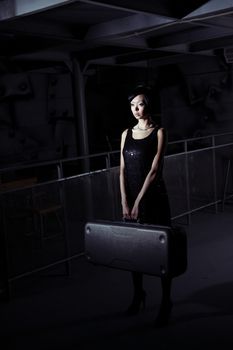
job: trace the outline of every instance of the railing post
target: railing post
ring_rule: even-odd
[[[62,205],[62,209],[64,220],[64,235],[65,239],[66,259],[65,263],[67,276],[68,275],[70,275],[70,269],[71,271],[70,264],[70,258],[69,260],[70,255],[70,251],[68,223],[67,206],[67,205],[64,180],[58,182],[59,189],[60,201]],[[61,160],[57,165],[57,170],[58,178],[59,180],[63,179],[64,174],[63,173],[63,166]]]
[[[187,202],[188,216],[188,224],[192,223],[191,222],[191,216],[190,209],[191,211],[190,198],[190,184],[189,173],[188,156],[188,149],[187,140],[184,141],[185,155],[185,166],[186,184],[186,198]]]
[[[1,295],[1,299],[6,299],[4,300],[8,301],[10,300],[11,292],[11,286],[9,278],[8,251],[7,229],[6,218],[6,213],[4,203],[5,203],[4,196],[5,195],[1,195],[0,198],[0,204],[1,216],[0,220],[2,228],[2,232],[0,234],[1,253],[2,269],[2,278],[1,282],[2,286],[0,286],[2,290],[0,294]]]
[[[109,151],[106,155],[105,159],[106,163],[106,169],[109,169],[111,166],[110,154]]]
[[[215,135],[212,135],[212,148],[213,164],[213,177],[214,193],[215,209],[216,214],[218,211],[217,194],[217,184],[216,167],[216,161],[215,144]]]
[[[58,179],[64,178],[63,177],[63,166],[61,160],[57,165],[57,175]]]

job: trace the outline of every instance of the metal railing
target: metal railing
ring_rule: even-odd
[[[60,179],[69,177],[69,170],[74,176],[78,175],[109,168],[116,166],[119,162],[120,150],[114,150],[116,151],[103,152],[89,155],[48,161],[40,162],[33,162],[16,165],[11,165],[0,169],[0,186],[3,181],[2,179],[5,175],[13,173],[16,174],[22,172],[22,171],[32,173],[36,176],[36,172],[42,171],[44,169],[53,168],[52,179]],[[202,152],[203,150],[223,148],[223,147],[232,146],[233,140],[233,132],[224,133],[205,136],[174,141],[168,143],[168,149],[165,158],[169,158],[175,155],[189,154],[193,152]],[[42,180],[38,179],[39,182],[46,182],[46,180]],[[230,142],[226,142],[228,138],[232,138]],[[221,137],[223,139],[219,144],[218,141]],[[73,164],[73,169],[67,169],[72,166]]]
[[[27,173],[38,181],[31,184],[24,183],[21,187],[13,183],[13,187],[7,187],[0,193],[2,236],[5,258],[5,285],[9,286],[11,282],[23,277],[46,269],[56,265],[65,263],[67,274],[69,270],[69,262],[73,259],[83,255],[84,249],[84,226],[87,221],[99,219],[110,220],[121,220],[120,194],[119,187],[119,150],[82,157],[26,165],[18,167],[10,167],[0,170],[0,176],[7,178],[8,174],[20,175],[22,179]],[[202,137],[169,142],[164,164],[164,176],[171,205],[172,219],[175,220],[187,216],[189,224],[192,213],[212,207],[218,212],[218,204],[222,202],[226,168],[226,163],[233,154],[233,132]],[[55,227],[56,234],[49,234],[43,225],[48,225],[47,229],[52,231]]]
[[[187,215],[190,223],[190,215],[195,212],[211,206],[215,206],[215,211],[218,212],[218,204],[222,202],[223,197],[223,193],[222,193],[225,181],[226,169],[226,162],[221,164],[220,161],[225,159],[226,161],[233,157],[233,132],[217,134],[195,138],[191,138],[169,143],[170,146],[175,145],[182,145],[182,149],[174,154],[169,154],[165,157],[168,162],[171,157],[183,157],[184,159],[185,176],[186,196],[187,210],[178,215],[174,215],[173,218],[174,219]],[[213,199],[207,202],[203,205],[196,206],[195,208],[191,208],[191,192],[192,184],[190,180],[190,173],[192,170],[188,164],[189,160],[192,155],[201,155],[204,154],[208,154],[208,157],[211,158],[211,162],[213,189]],[[198,163],[199,166],[205,167],[206,163]],[[223,171],[223,175],[220,175],[219,170]],[[204,181],[212,180],[203,178]],[[233,197],[230,194],[228,198]]]

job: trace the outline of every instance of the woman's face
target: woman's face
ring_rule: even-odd
[[[142,95],[138,95],[134,97],[131,101],[130,106],[131,104],[131,109],[132,113],[136,119],[144,119],[147,114],[147,107],[144,101],[145,99],[143,93]]]

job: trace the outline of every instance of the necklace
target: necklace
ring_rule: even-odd
[[[148,127],[144,128],[140,128],[138,124],[137,124],[135,128],[136,129],[140,130],[141,131],[146,131],[153,127],[153,124],[150,124]]]

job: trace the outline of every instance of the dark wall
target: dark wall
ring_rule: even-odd
[[[157,71],[150,71],[151,75],[148,75],[148,70],[144,68],[122,67],[113,66],[115,67],[97,67],[94,74],[88,78],[86,88],[86,94],[87,108],[89,127],[90,149],[92,153],[104,151],[117,150],[120,148],[120,137],[124,129],[135,123],[134,118],[132,117],[127,97],[137,84],[149,84],[153,87],[156,81]],[[155,91],[154,112],[160,113],[160,104],[159,97]]]
[[[113,149],[118,149],[122,130],[134,124],[134,119],[131,114],[127,100],[128,94],[135,85],[143,83],[151,85],[154,96],[154,119],[160,119],[163,125],[168,129],[169,141],[228,132],[233,130],[233,118],[232,111],[233,107],[232,66],[226,63],[217,57],[194,58],[185,62],[152,68],[148,70],[128,68],[99,68],[98,73],[90,78],[87,87],[88,115],[90,127],[90,133],[91,151],[108,149],[109,145],[105,142],[107,137]]]
[[[163,65],[157,66],[153,61],[146,67],[100,66],[92,66],[85,78],[85,89],[89,145],[90,153],[104,152],[119,149],[121,132],[126,128],[134,124],[134,119],[131,114],[127,99],[129,92],[138,84],[145,83],[151,85],[154,95],[154,118],[159,118],[167,129],[170,141],[211,134],[228,132],[233,129],[232,103],[233,99],[232,78],[233,71],[231,65],[227,64],[219,57],[196,57],[177,64]],[[30,72],[21,72],[9,71],[0,73],[0,161],[1,167],[17,163],[41,161],[78,156],[77,142],[78,132],[76,125],[78,116],[74,116],[72,85],[72,71],[52,71],[35,70]]]
[[[76,154],[76,138],[74,124],[73,99],[72,97],[71,78],[70,74],[40,73],[5,73],[0,76],[0,157],[1,167],[5,164],[47,160],[75,156]]]
[[[192,61],[188,63],[184,63],[173,68],[177,70],[179,79],[161,89],[160,93],[161,99],[161,108],[163,120],[165,125],[169,131],[170,139],[180,139],[228,132],[233,129],[233,117],[232,113],[233,102],[232,73],[233,75],[232,66],[226,64],[217,58],[205,58]]]

